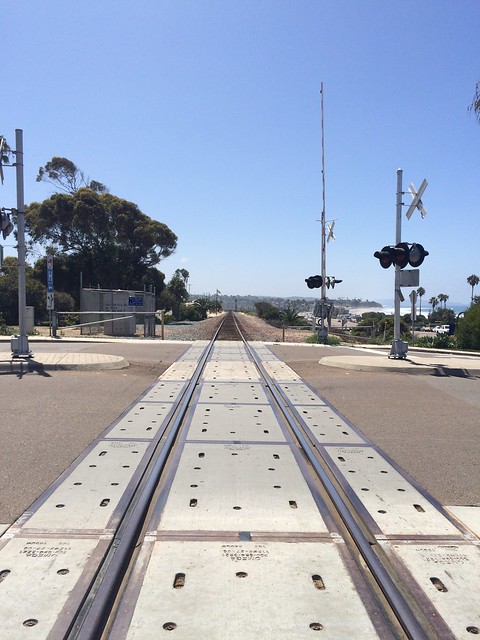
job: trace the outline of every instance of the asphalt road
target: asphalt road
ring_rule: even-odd
[[[276,355],[284,360],[328,401],[441,503],[445,505],[480,506],[480,378],[426,375],[412,375],[394,372],[371,372],[337,369],[317,364],[321,357],[334,354],[332,348],[314,348],[279,345],[272,348]],[[337,348],[334,355],[348,354],[349,349]]]
[[[31,504],[85,448],[93,440],[153,384],[160,374],[187,349],[190,343],[114,343],[92,344],[94,343],[33,343],[29,346],[36,352],[45,351],[102,353],[124,356],[130,363],[130,367],[120,370],[86,371],[46,371],[40,374],[33,372],[19,376],[9,373],[0,373],[0,383],[2,403],[0,415],[0,524],[11,523],[28,508]],[[10,355],[10,343],[0,343],[0,355]]]
[[[135,341],[112,343],[34,343],[34,351],[81,351],[124,356],[132,366],[122,370],[90,371],[48,371],[18,375],[6,373],[0,375],[2,406],[0,417],[0,524],[10,523],[23,512],[84,449],[97,436],[128,408],[187,347],[190,343],[145,343]],[[293,346],[285,344],[272,349],[368,437],[382,449],[444,505],[480,505],[480,378],[441,377],[380,372],[376,373],[335,369],[317,364],[321,357],[332,355],[332,348],[324,347]],[[0,344],[0,355],[10,353],[9,343]],[[335,348],[335,355],[347,354],[349,349]]]

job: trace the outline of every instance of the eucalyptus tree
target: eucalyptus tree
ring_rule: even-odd
[[[83,172],[69,159],[62,157],[53,157],[44,167],[40,167],[36,178],[36,182],[49,182],[62,192],[72,194],[82,187],[87,187],[98,193],[104,193],[108,191],[107,187],[100,182],[87,178]]]
[[[83,187],[72,193],[57,193],[41,203],[33,202],[26,209],[26,229],[32,242],[44,246],[53,256],[64,254],[68,255],[69,268],[73,270],[77,277],[82,273],[84,283],[105,288],[124,289],[140,288],[149,284],[155,285],[158,281],[154,271],[161,260],[171,255],[176,248],[177,236],[163,223],[154,220],[141,211],[137,205],[107,193],[100,193],[90,188]]]

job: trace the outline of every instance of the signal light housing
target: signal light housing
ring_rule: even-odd
[[[384,246],[381,251],[375,251],[374,256],[379,260],[381,268],[387,269],[392,265],[393,261],[393,256],[392,251],[390,246]]]
[[[424,261],[425,257],[429,255],[429,252],[425,250],[423,246],[417,243],[413,243],[410,248],[409,255],[409,264],[415,268],[421,265]]]
[[[3,239],[5,240],[9,234],[13,231],[14,227],[10,219],[10,216],[6,212],[0,211],[0,229],[2,233]]]
[[[319,275],[314,275],[316,276],[311,276],[305,279],[305,281],[307,284],[308,288],[312,289],[315,288],[319,288],[322,286],[323,280],[321,276]]]
[[[429,252],[425,250],[423,246],[417,243],[410,244],[408,243],[399,243],[395,245],[384,246],[381,251],[376,251],[373,256],[378,259],[382,268],[388,269],[392,264],[397,265],[401,269],[407,266],[407,264],[415,268],[419,266],[423,263],[425,257],[429,255]]]
[[[409,247],[407,243],[398,243],[393,249],[393,263],[399,266],[400,270],[406,267],[409,261]]]

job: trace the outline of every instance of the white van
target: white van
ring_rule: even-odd
[[[444,324],[444,325],[435,326],[433,329],[433,331],[439,334],[449,334],[450,330],[450,326],[448,324]]]

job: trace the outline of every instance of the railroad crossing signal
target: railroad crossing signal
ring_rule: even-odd
[[[308,288],[312,289],[315,288],[319,288],[323,285],[323,280],[322,276],[318,275],[314,275],[316,276],[311,276],[305,279],[305,281],[307,284]]]
[[[342,282],[342,280],[339,280],[334,277],[327,277],[325,280],[326,287],[329,288],[331,287],[332,289],[336,286],[334,285]]]
[[[392,264],[397,265],[401,269],[409,265],[415,268],[421,265],[429,252],[424,249],[423,245],[416,243],[409,244],[401,242],[394,246],[390,245],[384,246],[381,251],[377,251],[373,254],[379,261],[382,268],[388,269]]]
[[[423,205],[421,198],[428,184],[425,178],[419,187],[418,193],[413,184],[410,184],[409,191],[412,196],[413,200],[409,208],[406,213],[407,219],[411,219],[410,218],[417,207],[420,213],[422,218],[426,218],[425,217],[427,213]]]
[[[323,283],[323,278],[319,275],[315,275],[305,279],[305,281],[310,289],[316,288],[320,288]],[[335,284],[341,283],[343,281],[331,276],[325,278],[325,287],[334,289]]]
[[[6,239],[9,234],[13,231],[13,224],[11,221],[10,216],[6,211],[2,210],[0,213],[0,229],[2,233],[4,239]]]

